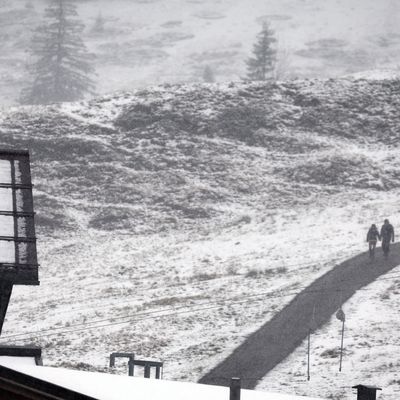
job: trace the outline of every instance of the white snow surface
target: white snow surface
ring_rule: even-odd
[[[11,183],[11,166],[10,161],[6,160],[0,160],[0,183]]]
[[[0,365],[13,369],[17,369],[20,367],[32,366],[36,366],[35,358],[31,357],[22,357],[4,356],[0,356]]]
[[[77,392],[101,400],[125,400],[131,398],[138,400],[158,399],[169,400],[205,400],[229,400],[229,388],[217,386],[180,382],[113,375],[109,374],[70,370],[63,368],[57,368],[28,365],[26,361],[14,360],[10,357],[0,357],[0,364],[14,370]],[[241,390],[241,400],[317,400],[317,398],[304,397],[248,390]]]
[[[142,357],[151,357],[165,361],[165,375],[167,379],[195,380],[207,369],[223,359],[252,332],[286,305],[295,294],[337,263],[364,250],[365,221],[391,215],[398,206],[397,194],[391,198],[382,194],[358,203],[357,210],[363,210],[362,214],[355,212],[354,203],[325,209],[315,206],[303,211],[295,210],[290,214],[274,216],[274,221],[252,223],[197,237],[191,234],[153,236],[145,238],[80,233],[70,242],[57,239],[40,246],[41,255],[50,251],[53,255],[52,276],[56,276],[60,288],[63,281],[73,290],[67,293],[55,289],[53,278],[43,270],[41,287],[32,289],[15,287],[4,332],[4,337],[17,332],[39,331],[35,340],[35,333],[29,334],[35,343],[44,345],[44,358],[57,364],[62,359],[104,367],[108,353],[118,350],[134,350]],[[340,374],[331,372],[337,367],[337,356],[328,364],[321,364],[321,359],[313,352],[312,382],[306,380],[305,345],[301,346],[288,360],[268,375],[259,385],[259,389],[318,396],[322,386],[325,394],[340,392],[345,400],[354,398],[349,385],[370,382],[369,369],[374,368],[374,381],[385,381],[390,386],[381,398],[392,399],[389,395],[396,392],[396,385],[386,380],[385,366],[388,355],[393,356],[392,365],[398,365],[393,347],[381,342],[381,331],[397,332],[400,327],[393,313],[400,309],[400,300],[395,296],[396,303],[381,302],[382,287],[373,286],[363,293],[366,308],[384,307],[374,316],[381,322],[370,325],[368,312],[348,313],[348,323],[354,325],[353,333],[346,331],[346,351],[355,354]],[[316,347],[320,353],[339,346],[338,325],[333,317],[332,323],[324,329]],[[111,283],[108,276],[116,268],[121,271],[130,261],[136,265],[135,273],[146,273],[146,279],[139,282],[116,276]],[[363,360],[375,343],[380,343],[380,357],[366,364]],[[80,259],[76,258],[74,251],[55,253],[66,247],[76,248],[80,241]],[[360,303],[358,299],[344,307],[345,312],[351,307],[356,310]],[[142,304],[149,304],[152,315],[139,311]],[[25,325],[36,312],[34,326]],[[84,266],[96,260],[97,270]],[[125,374],[125,363],[121,363],[118,370]],[[77,262],[82,270],[72,269]],[[279,267],[287,268],[284,273],[279,273]],[[115,348],[114,341],[120,342],[120,348]],[[82,325],[88,319],[92,326]],[[22,303],[24,311],[17,311]]]

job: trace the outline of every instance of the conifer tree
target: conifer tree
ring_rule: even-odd
[[[267,23],[264,23],[261,31],[257,36],[257,40],[253,47],[253,57],[250,57],[247,61],[247,80],[264,81],[273,78],[274,69],[275,69],[277,49],[275,48],[277,40],[274,31],[269,27]]]
[[[34,10],[34,5],[31,0],[28,0],[25,4],[25,8],[28,10],[32,10],[30,11]]]
[[[84,26],[79,20],[75,4],[70,0],[52,0],[45,11],[45,22],[37,30],[32,39],[31,49],[34,62],[29,68],[32,79],[31,85],[22,91],[20,101],[24,104],[47,104],[56,102],[71,101],[77,100],[83,97],[85,93],[93,93],[94,84],[90,77],[94,70],[91,62],[93,57],[88,52],[81,38]]]
[[[105,27],[105,21],[100,11],[99,14],[97,16],[93,26],[91,30],[93,34],[99,34],[104,33]]]
[[[203,78],[204,82],[209,83],[214,83],[215,81],[215,75],[213,69],[208,65],[204,68],[203,73]]]

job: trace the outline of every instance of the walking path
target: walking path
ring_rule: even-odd
[[[279,313],[250,336],[223,361],[199,380],[200,383],[228,386],[232,377],[242,377],[242,388],[253,389],[262,378],[296,349],[308,335],[311,321],[313,321],[313,329],[318,329],[328,322],[331,317],[343,303],[347,301],[357,291],[400,264],[400,243],[391,245],[391,251],[387,261],[383,257],[381,248],[376,249],[376,260],[370,260],[367,252],[356,256],[342,263],[315,281],[299,294]]]

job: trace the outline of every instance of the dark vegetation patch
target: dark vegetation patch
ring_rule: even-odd
[[[288,271],[286,267],[277,267],[279,268],[269,269],[267,268],[263,270],[255,269],[251,269],[246,273],[245,277],[248,278],[258,278],[263,276],[270,277],[284,274]]]
[[[199,281],[204,281],[216,279],[219,276],[215,273],[200,273],[195,275],[194,275],[190,278],[190,282]]]
[[[389,34],[373,36],[368,39],[377,46],[386,50],[386,49],[390,47],[397,46],[400,44],[400,34],[396,33],[387,33]]]
[[[340,354],[340,350],[337,348],[332,348],[334,349],[329,349],[322,352],[320,355],[323,358],[339,358]]]
[[[171,20],[162,24],[161,27],[166,28],[174,28],[182,25],[183,22],[180,20]]]
[[[338,347],[336,348],[334,348],[328,349],[322,352],[320,355],[323,358],[339,358],[340,356],[340,348]],[[343,354],[349,356],[352,352],[346,349],[344,349],[343,352]]]
[[[237,50],[209,50],[207,51],[203,51],[200,53],[193,53],[189,56],[193,61],[202,63],[207,62],[209,63],[213,61],[220,63],[231,63],[232,61],[239,53]]]
[[[168,202],[164,204],[171,209],[174,213],[181,217],[195,220],[198,219],[204,219],[211,218],[214,213],[211,207],[209,208],[201,207],[197,207],[193,206],[190,202],[184,203],[177,203],[179,202],[168,203]]]
[[[90,219],[89,223],[89,227],[91,228],[108,231],[127,229],[133,232],[135,231],[135,222],[142,221],[144,220],[144,215],[139,212],[138,215],[134,212],[128,209],[115,208],[110,204],[109,208],[104,209]]]
[[[218,115],[218,119],[215,123],[215,127],[222,135],[235,138],[250,144],[257,144],[255,135],[260,129],[269,130],[275,130],[277,127],[276,123],[268,118],[268,110],[264,105],[254,101],[247,104],[237,106],[227,107]]]
[[[169,32],[164,32],[156,34],[149,38],[147,44],[154,47],[159,47],[170,46],[178,42],[194,38],[196,36],[190,33],[178,31],[167,31]]]
[[[346,80],[340,81],[328,80],[320,82],[308,82],[309,87],[302,90],[294,83],[285,84],[284,94],[288,100],[292,99],[294,105],[299,106],[299,116],[296,121],[296,125],[300,128],[330,136],[350,138],[365,141],[378,140],[386,144],[392,143],[398,140],[399,136],[397,130],[400,125],[400,116],[397,110],[400,105],[400,98],[398,94],[400,90],[400,81],[396,80],[390,81],[368,81],[362,80],[354,81]]]
[[[323,48],[321,47],[329,48],[327,47],[333,48],[346,47],[349,43],[349,42],[345,40],[336,38],[325,38],[321,39],[307,42],[306,45],[311,48]]]
[[[272,133],[281,128],[310,131],[327,136],[374,139],[379,138],[385,142],[398,136],[396,130],[400,123],[400,117],[397,111],[400,106],[400,83],[396,81],[385,82],[349,81],[325,81],[293,82],[280,84],[248,85],[236,91],[222,91],[217,88],[214,90],[201,87],[175,93],[172,98],[166,100],[156,97],[146,102],[135,102],[119,115],[115,123],[127,130],[151,126],[154,130],[159,123],[168,131],[184,131],[191,135],[205,134],[211,136],[229,137],[241,140],[248,144],[259,144],[253,135],[261,128]],[[201,115],[204,108],[212,110],[212,115]],[[146,99],[147,93],[143,92],[139,96]]]
[[[160,109],[160,105],[156,103],[144,104],[146,103],[132,104],[128,109],[117,118],[116,124],[126,129],[134,129],[139,128],[146,127],[155,123],[161,120],[163,116]]]
[[[66,231],[67,230],[75,229],[76,227],[75,221],[66,215],[66,210],[64,204],[58,200],[41,193],[42,194],[35,194],[35,208],[37,212],[35,217],[35,221],[39,234],[50,234],[59,229]]]
[[[0,27],[2,28],[8,25],[14,25],[18,22],[22,23],[23,22],[28,18],[31,16],[32,12],[31,10],[23,8],[19,8],[21,9],[16,9],[4,11],[0,12]]]
[[[32,156],[34,181],[38,189],[37,209],[39,226],[43,231],[75,227],[73,206],[89,214],[89,228],[103,230],[123,229],[133,234],[157,232],[183,228],[187,224],[216,220],[234,205],[254,206],[267,203],[269,208],[306,204],[319,196],[337,192],[341,187],[362,189],[387,190],[398,186],[400,175],[397,157],[388,154],[383,164],[346,148],[347,144],[368,146],[381,145],[397,146],[399,141],[400,114],[399,81],[332,80],[322,81],[313,80],[300,82],[215,85],[167,85],[160,89],[147,89],[136,92],[131,103],[115,118],[115,128],[105,128],[68,117],[53,107],[31,112],[24,109],[5,117],[0,126],[3,146],[11,148],[30,148]],[[100,99],[91,101],[87,114],[90,120],[108,104]],[[240,208],[228,218],[234,221],[244,213]]]
[[[177,297],[175,296],[171,297],[167,297],[153,300],[149,302],[145,302],[141,307],[140,311],[155,307],[162,306],[171,306],[189,304],[194,304],[198,300],[206,300],[210,298],[210,296],[198,295],[191,296]]]
[[[344,40],[335,38],[325,38],[306,43],[306,48],[296,51],[296,55],[306,58],[322,60],[327,66],[336,66],[342,68],[347,65],[349,71],[357,70],[366,65],[370,65],[372,60],[371,58],[371,54],[362,48],[355,49],[350,47],[348,42]]]
[[[311,137],[304,137],[303,135],[289,134],[285,132],[272,132],[264,129],[260,129],[254,133],[254,142],[258,145],[262,146],[272,151],[278,151],[286,153],[301,154],[316,150],[320,150],[329,145],[316,141]]]
[[[211,10],[203,10],[193,15],[196,17],[202,19],[211,20],[215,20],[222,19],[226,17],[224,14]]]
[[[306,58],[317,59],[321,59],[333,66],[348,65],[354,70],[363,65],[369,65],[371,60],[370,59],[370,54],[366,51],[362,49],[355,50],[353,49],[346,49],[339,47],[319,47],[317,48],[309,48],[296,51],[296,55]]]
[[[98,372],[106,373],[110,373],[110,369],[106,367],[97,367],[87,363],[81,362],[75,362],[77,363],[67,361],[63,361],[56,364],[56,366],[60,368],[64,368],[81,371]]]
[[[366,157],[349,153],[350,154],[337,154],[321,156],[315,159],[310,159],[293,167],[287,169],[285,172],[287,178],[294,181],[322,185],[341,185],[364,189],[387,190],[394,187],[398,187],[400,182],[392,177],[391,174],[383,170],[372,160]]]

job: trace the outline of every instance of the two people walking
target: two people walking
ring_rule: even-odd
[[[375,224],[372,224],[367,234],[367,241],[369,245],[369,252],[370,258],[373,258],[375,254],[375,250],[378,239],[382,241],[382,250],[385,258],[387,258],[390,250],[390,241],[394,242],[394,227],[390,224],[388,219],[385,219],[380,231],[379,232]]]

